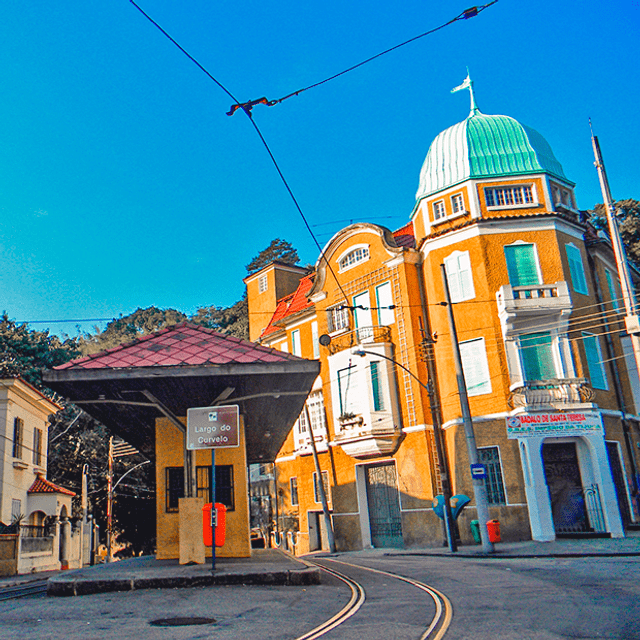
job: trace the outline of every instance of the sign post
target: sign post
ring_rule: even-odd
[[[215,449],[220,448],[229,448],[238,447],[240,443],[239,432],[239,405],[234,405],[191,408],[187,410],[187,430],[186,437],[188,450],[211,449],[211,475],[210,486],[212,541],[212,552],[211,571],[215,571],[216,556],[215,533],[217,522],[217,514],[215,508]]]

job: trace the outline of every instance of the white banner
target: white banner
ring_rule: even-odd
[[[541,413],[521,414],[506,418],[507,436],[510,440],[524,437],[564,437],[603,433],[603,427],[600,413],[594,412],[583,412],[567,413],[555,412],[553,413]]]

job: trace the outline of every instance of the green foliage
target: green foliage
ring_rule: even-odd
[[[148,334],[166,327],[185,321],[188,317],[181,312],[173,309],[159,309],[153,306],[145,309],[139,308],[134,312],[126,316],[115,319],[108,323],[105,329],[100,332],[80,338],[79,345],[83,355],[87,355],[110,349],[135,340]]]
[[[640,202],[632,199],[618,200],[614,204],[621,237],[624,244],[628,259],[636,266],[640,268]],[[596,228],[605,230],[608,234],[608,225],[606,217],[606,211],[603,204],[598,204],[589,212],[591,215],[591,221]]]
[[[273,261],[277,261],[292,265],[296,265],[299,261],[299,257],[295,248],[288,242],[279,238],[277,238],[271,241],[270,245],[253,258],[249,264],[245,266],[247,273],[250,275],[258,271]]]
[[[18,324],[9,318],[5,311],[0,317],[0,377],[12,377],[19,376],[37,387],[42,388],[42,372],[46,369],[62,364],[80,355],[77,338],[63,340],[57,337],[49,335],[48,331],[41,332],[29,329],[26,324]]]
[[[196,314],[190,318],[190,321],[221,332],[243,339],[248,340],[249,334],[248,301],[245,295],[241,300],[229,307],[221,307],[215,306],[199,308]]]

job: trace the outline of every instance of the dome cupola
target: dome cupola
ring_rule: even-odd
[[[431,144],[421,171],[419,186],[416,196],[418,200],[468,179],[485,178],[536,173],[547,173],[568,182],[561,165],[554,155],[550,146],[541,134],[510,117],[501,115],[484,115],[476,106],[471,83],[468,79],[453,91],[468,87],[471,93],[471,112],[465,120],[450,127],[439,134]]]

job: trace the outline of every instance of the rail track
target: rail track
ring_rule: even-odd
[[[47,586],[47,581],[46,579],[8,587],[0,588],[0,601],[46,594]]]
[[[324,562],[335,563],[358,570],[370,572],[389,577],[405,582],[426,593],[431,597],[435,606],[434,616],[418,640],[441,640],[449,628],[453,615],[453,608],[448,598],[438,590],[418,580],[390,572],[350,563],[330,558],[323,558],[322,563],[306,559],[305,562],[313,565],[344,582],[351,590],[351,598],[342,610],[314,629],[295,639],[299,640],[314,640],[323,636],[343,623],[356,614],[365,602],[366,594],[364,587],[349,576],[334,569],[325,566]]]

